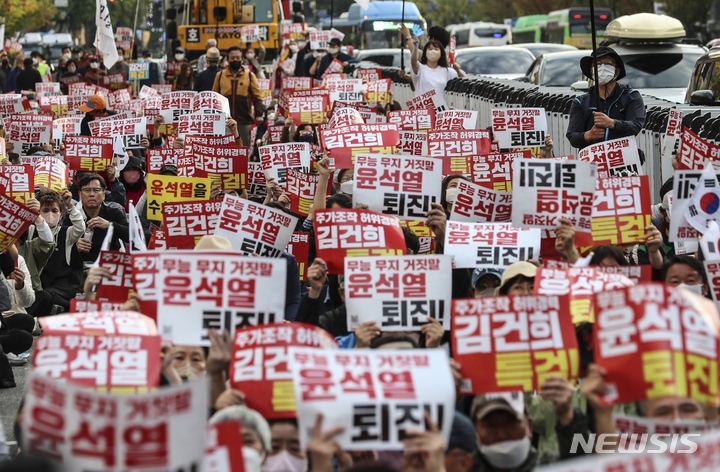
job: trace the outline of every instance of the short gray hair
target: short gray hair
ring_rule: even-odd
[[[258,412],[245,406],[233,405],[222,409],[216,412],[209,420],[209,424],[216,424],[236,420],[243,426],[253,429],[258,435],[266,452],[271,451],[271,431],[268,423],[262,415]]]
[[[206,41],[206,47],[217,47],[217,42],[215,39],[211,38]]]

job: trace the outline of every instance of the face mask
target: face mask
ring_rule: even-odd
[[[427,50],[425,54],[427,60],[431,61],[436,62],[440,59],[442,53],[438,50]]]
[[[244,462],[246,472],[260,472],[261,470],[262,459],[263,459],[258,451],[254,449],[247,446],[243,446],[242,450]]]
[[[302,142],[313,143],[313,136],[311,135],[302,135],[300,136],[299,137],[299,141]]]
[[[289,49],[292,53],[296,53],[298,50],[298,46],[294,45],[290,45],[289,48]]]
[[[351,179],[350,181],[346,181],[341,183],[340,187],[340,191],[348,195],[352,195],[353,191],[353,182]]]
[[[122,55],[118,54],[118,58],[117,62],[121,63],[124,62],[124,57]]]
[[[191,381],[205,376],[205,371],[193,368],[189,363],[176,368],[176,370],[183,380]]]
[[[77,72],[76,71],[76,67],[74,66],[70,66],[66,69],[68,69],[68,72],[73,73]]]
[[[184,58],[184,54],[182,54],[178,53],[180,54],[175,54],[175,57],[176,61],[182,61]]]
[[[246,55],[246,59],[250,61],[254,59],[255,57],[254,53],[249,53],[247,54]]]
[[[306,459],[301,458],[294,456],[287,451],[285,449],[279,453],[267,457],[265,464],[263,467],[262,472],[307,472],[307,463]]]
[[[339,51],[339,49],[337,48],[329,48],[328,51],[329,54],[333,55],[338,53]]]
[[[605,64],[600,64],[598,67],[598,76],[599,78],[598,83],[601,85],[606,85],[614,79],[616,70],[613,66]]]
[[[531,443],[529,437],[525,437],[519,440],[500,442],[489,446],[478,444],[480,454],[494,467],[498,469],[513,469],[521,465],[527,458],[531,447]]]
[[[479,292],[476,292],[475,297],[476,298],[480,298],[491,297],[495,296],[495,288],[487,288]]]
[[[229,63],[229,67],[234,70],[239,70],[242,64],[241,65],[241,61],[230,61]]]
[[[703,296],[702,291],[703,284],[699,284],[689,285],[682,283],[677,286],[677,288],[683,288],[688,290],[694,293],[699,296]]]
[[[453,203],[455,199],[457,192],[457,188],[447,188],[446,191],[446,201],[450,203]]]
[[[47,212],[49,213],[44,213],[42,214],[43,218],[51,229],[56,227],[58,225],[61,215],[60,211],[56,213],[54,212]]]
[[[274,121],[276,118],[276,114],[274,113],[269,113],[267,116],[267,120],[272,121]]]
[[[322,54],[319,52],[315,51],[314,53],[313,51],[313,56],[316,58],[320,57]]]
[[[70,60],[71,58],[71,54],[69,53],[64,54],[63,56],[66,60]]]
[[[91,69],[97,69],[98,67],[98,63],[96,62],[91,62],[90,65]]]
[[[32,61],[33,61],[33,65],[38,65],[38,60],[37,58],[33,58]]]

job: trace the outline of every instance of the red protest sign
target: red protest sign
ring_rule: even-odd
[[[304,216],[308,216],[309,211],[313,204],[314,199],[319,179],[319,175],[315,174],[307,174],[300,171],[288,168],[286,176],[285,189],[290,199],[290,212]],[[328,184],[326,194],[330,195],[331,186]]]
[[[52,156],[36,156],[34,167],[34,185],[47,187],[57,193],[61,193],[68,186],[69,176],[69,169],[61,160]]]
[[[431,108],[426,109],[404,110],[389,111],[387,116],[388,122],[396,124],[401,131],[410,131],[433,130],[435,127],[435,110]]]
[[[328,209],[318,211],[315,215],[315,225],[317,256],[326,262],[328,272],[332,274],[342,274],[344,270],[344,258],[358,256],[377,256],[406,254],[407,250],[399,219],[395,217],[364,210],[352,209]]]
[[[104,76],[100,77],[101,81],[101,85],[102,85],[113,90],[117,90],[122,88],[127,80],[126,74],[116,74]]]
[[[33,370],[51,378],[60,378],[83,386],[113,393],[145,392],[160,385],[160,340],[154,322],[146,316],[135,312],[121,311],[117,312],[94,312],[62,315],[40,318],[43,334],[37,341],[33,358]]]
[[[269,144],[277,144],[281,143],[282,136],[282,132],[285,125],[274,125],[267,127],[268,140]]]
[[[58,80],[62,83],[66,85],[69,85],[77,83],[82,82],[82,77],[80,74],[76,74],[68,77],[59,78]]]
[[[115,251],[101,251],[99,259],[99,266],[110,271],[111,277],[103,277],[98,285],[96,298],[101,301],[126,301],[133,287],[132,280],[132,262],[131,255],[127,253]]]
[[[431,157],[437,157],[443,160],[443,175],[467,174],[471,173],[469,159],[473,156],[491,154],[491,148],[490,133],[486,130],[471,130],[469,131],[455,130],[448,131],[430,132],[428,136],[428,149]]]
[[[39,214],[27,208],[24,204],[18,203],[5,194],[0,193],[0,253],[6,252],[19,236],[23,234],[31,224],[35,221]]]
[[[70,163],[70,168],[76,171],[92,171],[96,172],[105,171],[108,166],[112,163],[114,137],[96,137],[76,135],[69,135],[65,137],[65,151],[64,156],[66,161]]]
[[[2,193],[19,203],[25,204],[27,200],[34,197],[34,169],[32,165],[2,165],[0,168],[0,193]]]
[[[515,159],[520,158],[530,159],[532,155],[530,151],[523,151],[517,152],[472,156],[470,163],[471,167],[473,183],[492,190],[500,192],[512,192],[512,166]]]
[[[649,176],[599,178],[597,181],[592,214],[592,233],[593,245],[626,245],[644,242],[645,227],[651,225],[652,212],[649,180]]]
[[[228,146],[205,146],[198,144],[192,144],[192,154],[195,160],[195,177],[206,177],[211,178],[213,182],[213,186],[220,185],[222,189],[232,189],[239,190],[247,187],[248,158],[248,151],[246,147]]]
[[[238,329],[235,334],[229,379],[233,388],[243,391],[252,391],[253,395],[247,398],[247,406],[257,411],[266,419],[295,418],[295,399],[292,378],[287,366],[287,351],[289,346],[308,347],[323,349],[336,349],[337,344],[330,334],[318,327],[303,323],[283,323]]]
[[[706,161],[711,160],[711,161],[720,160],[720,145],[711,143],[701,138],[696,134],[687,128],[683,127],[680,149],[677,156],[678,160],[678,166],[677,170],[700,170],[704,169]]]
[[[333,168],[339,169],[354,167],[354,156],[359,153],[369,153],[394,154],[399,142],[399,134],[397,124],[362,124],[320,131],[322,148],[328,150]]]
[[[212,200],[210,201],[170,202],[164,203],[163,208],[165,233],[167,244],[172,247],[179,249],[194,249],[197,242],[202,236],[214,233],[217,220],[223,200]]]
[[[715,407],[720,403],[718,393],[718,370],[717,361],[719,332],[717,312],[712,302],[671,286],[657,283],[652,283],[599,293],[595,296],[596,320],[593,332],[595,363],[604,370],[609,393],[602,399],[608,404],[614,404],[667,397],[688,397]]]
[[[177,148],[175,149],[150,149],[148,152],[148,164],[147,162],[148,173],[159,174],[161,168],[166,165],[172,165],[177,167],[178,163],[178,159],[184,155],[184,148]]]
[[[463,381],[460,391],[465,394],[479,394],[522,390],[526,392],[538,390],[548,376],[559,376],[571,381],[577,380],[579,368],[579,356],[575,330],[569,318],[567,299],[556,296],[500,296],[487,298],[453,300],[452,315],[453,357],[462,365],[470,365],[473,369],[462,369]]]
[[[241,424],[237,421],[223,421],[225,422],[214,424],[209,424],[207,428],[206,447],[203,462],[203,466],[202,470],[206,472],[245,472],[245,468],[243,454],[243,441],[241,433]]]
[[[196,168],[195,159],[193,152],[193,145],[197,144],[210,147],[236,147],[236,140],[234,135],[227,135],[222,137],[204,136],[186,136],[183,141],[183,146],[184,152],[182,157],[178,157],[178,176],[185,177],[197,177],[201,175],[196,172],[204,170]],[[202,172],[202,177],[206,176]]]
[[[329,94],[314,96],[298,96],[294,95],[287,98],[287,112],[296,124],[318,124],[323,122],[329,109]]]
[[[291,237],[285,251],[295,257],[298,265],[300,278],[301,282],[307,280],[307,275],[309,259],[309,233],[305,232],[295,232]]]
[[[366,83],[382,79],[382,69],[356,69],[356,78],[362,79],[363,83]]]
[[[308,90],[312,88],[312,77],[286,77],[282,79],[282,92],[290,92]]]
[[[367,83],[366,86],[366,101],[370,104],[376,104],[379,102],[383,102],[387,103],[391,102],[390,94],[391,88],[391,79],[381,79]]]

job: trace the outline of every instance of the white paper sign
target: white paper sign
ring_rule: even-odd
[[[509,222],[511,218],[512,204],[513,197],[512,193],[494,191],[465,180],[461,179],[458,182],[457,192],[449,219],[454,221],[478,223],[489,222]]]
[[[505,223],[468,223],[448,221],[446,229],[444,253],[452,256],[455,268],[505,268],[514,263],[531,259],[538,259],[540,255],[541,230],[536,228],[517,228]]]
[[[448,109],[444,96],[444,94],[434,89],[413,98],[406,102],[406,107],[411,110],[422,109],[433,109],[437,113],[444,111]]]
[[[203,92],[199,92],[193,99],[193,113],[223,113],[230,118],[231,114],[228,98],[214,91],[205,91]]]
[[[598,177],[602,178],[632,175],[642,175],[643,173],[640,163],[638,150],[636,141],[634,136],[627,136],[629,137],[620,138],[593,144],[579,151],[579,160],[596,163],[598,167]]]
[[[539,147],[544,145],[547,128],[546,114],[544,108],[496,108],[492,110],[492,120],[493,133],[498,142],[499,146],[504,149],[511,148]]]
[[[95,120],[89,123],[90,130],[93,136],[110,137],[114,137],[122,139],[124,149],[142,149],[140,142],[146,131],[146,117],[135,118],[119,120],[109,120],[99,121]]]
[[[226,121],[226,117],[224,114],[210,113],[192,113],[194,114],[184,115],[179,117],[178,130],[178,137],[183,140],[186,135],[200,136],[221,136],[225,135]]]
[[[437,131],[444,130],[470,130],[477,129],[477,122],[478,112],[476,111],[462,110],[447,110],[437,114],[435,130]]]
[[[682,134],[682,124],[683,112],[672,108],[669,112],[668,121],[664,137],[662,142],[661,157],[662,162],[671,159],[673,151],[679,147]]]
[[[403,155],[420,156],[429,156],[428,139],[428,133],[424,132],[408,131],[399,131],[400,139],[400,143],[399,148]]]
[[[703,171],[699,170],[679,170],[675,172],[673,179],[673,189],[670,201],[670,226],[668,238],[670,242],[688,241],[692,241],[696,242],[700,234],[686,219],[686,210]],[[720,177],[720,170],[715,171],[716,179]]]
[[[441,349],[416,349],[381,351],[364,349],[335,351],[290,347],[288,366],[292,373],[296,403],[300,444],[303,450],[307,447],[318,413],[324,414],[323,430],[327,431],[342,425],[345,431],[333,437],[343,450],[403,450],[404,431],[423,429],[423,414],[425,410],[440,429],[443,438],[448,441],[452,424],[456,394],[446,352]],[[364,379],[360,385],[358,380],[348,383],[348,379]]]
[[[291,143],[273,144],[259,147],[258,150],[266,179],[273,178],[278,185],[284,186],[286,179],[287,168],[291,168],[308,172],[310,167],[310,143],[304,143],[293,142]]]

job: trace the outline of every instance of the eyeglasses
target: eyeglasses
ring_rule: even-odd
[[[610,59],[606,60],[602,60],[602,59],[598,61],[598,65],[609,65],[614,67],[615,65],[614,61]]]
[[[475,286],[476,289],[482,291],[482,290],[486,290],[492,288],[496,288],[500,286],[501,285],[501,281],[499,278],[497,281],[493,282],[492,286],[482,282],[478,282]]]
[[[103,192],[103,189],[99,187],[91,188],[87,187],[82,189],[82,192],[86,194],[95,193],[99,193]]]

